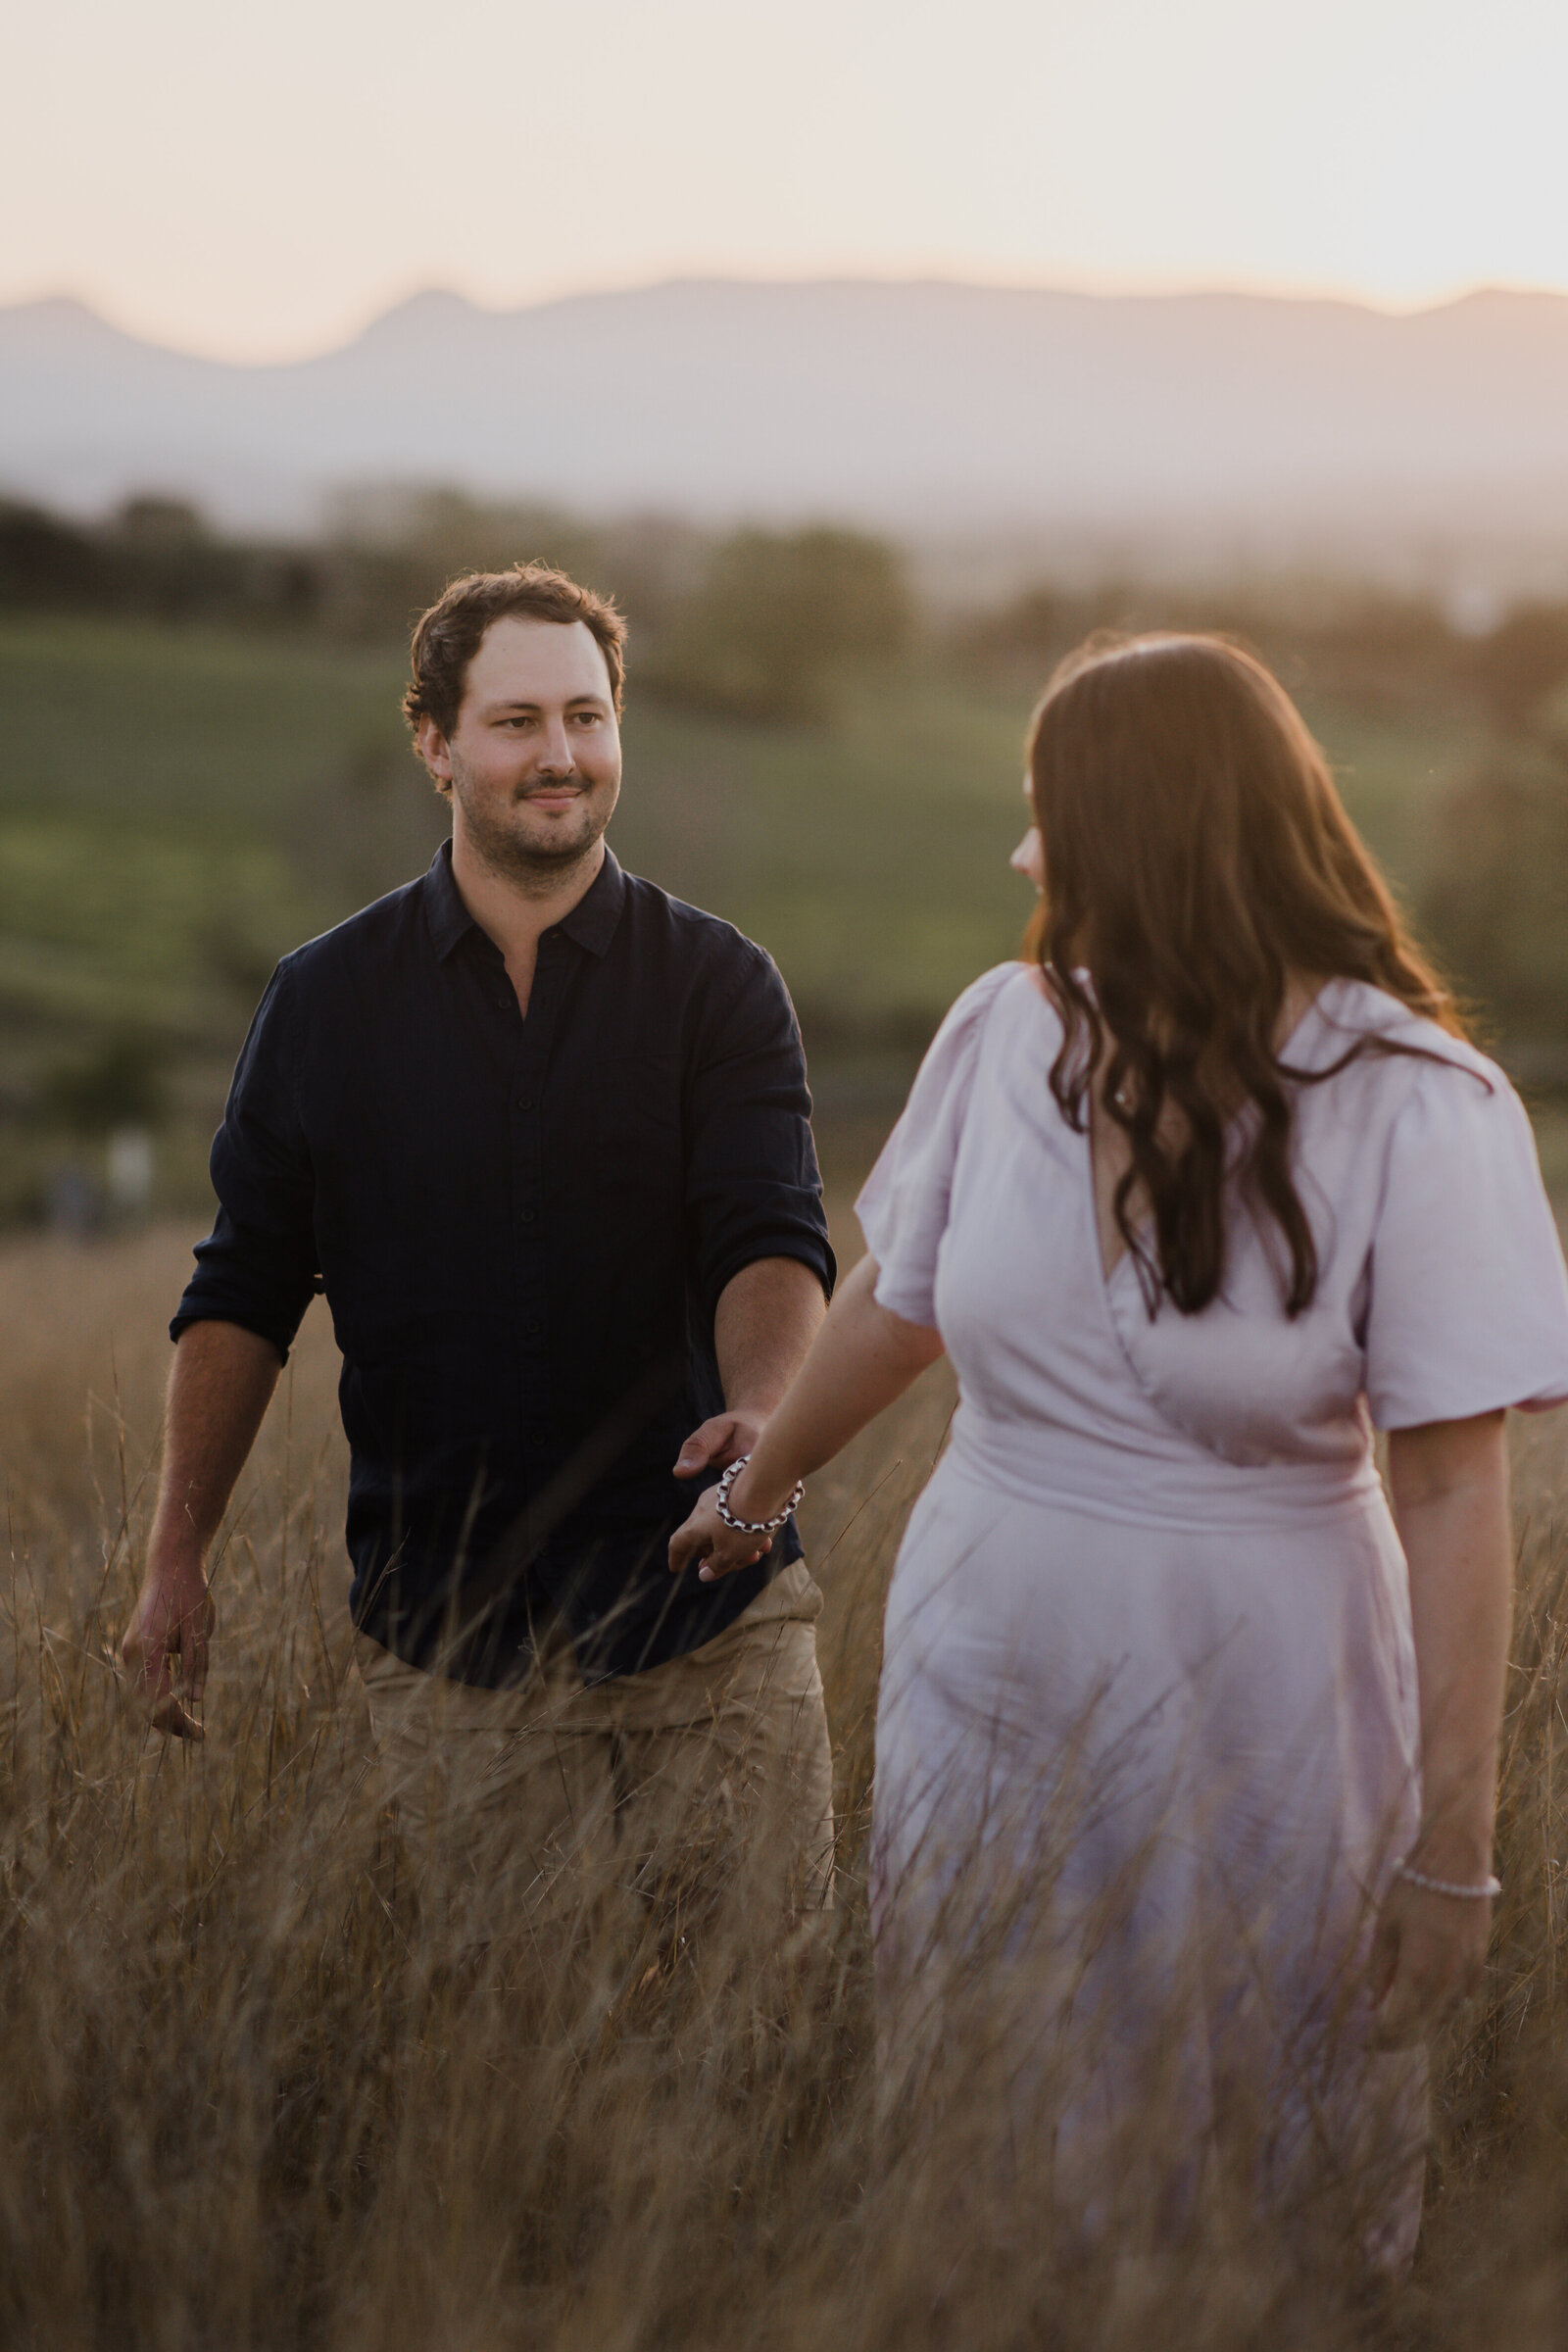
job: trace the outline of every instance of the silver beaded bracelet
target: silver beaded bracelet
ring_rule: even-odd
[[[714,1505],[723,1523],[734,1531],[754,1535],[772,1534],[780,1528],[799,1505],[805,1494],[805,1482],[798,1480],[780,1511],[773,1517],[759,1521],[747,1520],[732,1513],[728,1506],[728,1495],[734,1481],[752,1458],[748,1452],[736,1458],[722,1474],[714,1494]]]
[[[1430,1876],[1401,1861],[1396,1865],[1396,1874],[1423,1890],[1457,1899],[1490,1899],[1502,1893],[1501,1882],[1491,1874],[1483,1884],[1476,1886],[1449,1882]]]

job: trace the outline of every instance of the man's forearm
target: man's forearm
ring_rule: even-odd
[[[727,1409],[754,1419],[765,1419],[788,1389],[823,1320],[827,1308],[819,1279],[805,1262],[784,1256],[754,1260],[731,1279],[720,1296],[714,1317],[715,1349]]]
[[[278,1378],[280,1359],[271,1344],[236,1324],[202,1320],[188,1327],[177,1345],[167,1405],[162,1478],[141,1589],[121,1647],[128,1690],[154,1728],[185,1739],[204,1736],[195,1709],[205,1686],[213,1611],[205,1570],[205,1554],[219,1527]]]
[[[219,1528],[276,1384],[282,1366],[273,1345],[239,1325],[205,1319],[186,1328],[176,1348],[167,1400],[163,1464],[148,1563],[149,1576],[166,1560],[203,1558]]]

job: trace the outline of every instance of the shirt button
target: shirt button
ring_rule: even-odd
[[[530,1206],[524,1206],[520,1213],[522,1224],[530,1224],[535,1221],[536,1211]]]
[[[516,1099],[516,1107],[523,1112],[531,1111],[534,1106],[534,1098],[528,1094],[521,1094]]]
[[[542,1333],[543,1327],[542,1318],[535,1316],[527,1319],[524,1326],[525,1336],[536,1337]]]

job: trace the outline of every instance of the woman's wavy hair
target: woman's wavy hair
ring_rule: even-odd
[[[1043,847],[1045,891],[1028,941],[1066,1029],[1049,1083],[1065,1118],[1082,1132],[1096,1072],[1103,1113],[1127,1134],[1132,1158],[1114,1193],[1115,1221],[1136,1263],[1151,1316],[1166,1294],[1184,1315],[1207,1307],[1225,1279],[1227,1184],[1236,1182],[1278,1229],[1289,1256],[1284,1311],[1295,1318],[1314,1298],[1318,1252],[1292,1174],[1293,1089],[1333,1075],[1368,1050],[1421,1052],[1363,1034],[1326,1070],[1293,1070],[1275,1046],[1292,975],[1368,981],[1457,1037],[1465,1030],[1452,997],[1409,938],[1391,894],[1346,813],[1323,756],[1284,689],[1256,658],[1219,636],[1163,634],[1090,640],[1058,665],[1036,710],[1028,745],[1031,791]],[[1134,1219],[1133,1201],[1148,1202],[1150,1225]]]

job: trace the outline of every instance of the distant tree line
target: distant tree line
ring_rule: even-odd
[[[1428,877],[1415,911],[1460,985],[1475,997],[1519,1061],[1568,1085],[1568,601],[1521,600],[1484,630],[1460,625],[1436,598],[1349,584],[1258,581],[1227,592],[1040,583],[983,612],[921,609],[898,550],[866,533],[824,525],[713,533],[658,515],[599,524],[542,505],[482,501],[455,491],[390,489],[342,497],[318,539],[287,545],[221,536],[190,506],[165,497],[134,497],[100,523],[73,520],[26,504],[0,502],[0,610],[91,612],[393,642],[455,572],[538,557],[614,595],[632,622],[635,696],[740,724],[804,726],[827,720],[847,680],[916,653],[978,692],[1036,692],[1057,659],[1098,628],[1221,627],[1256,648],[1294,691],[1389,719],[1445,712],[1487,745],[1484,756],[1432,806]],[[340,830],[350,843],[365,833],[359,791]]]
[[[598,527],[545,507],[479,503],[458,492],[387,492],[341,499],[320,540],[285,546],[216,535],[193,507],[165,497],[135,497],[101,523],[78,522],[19,502],[0,502],[0,608],[121,614],[173,623],[202,621],[260,628],[310,629],[356,640],[399,639],[454,573],[534,558],[559,564],[616,598],[635,625],[637,690],[673,705],[753,723],[808,723],[823,718],[844,676],[904,653],[915,628],[915,611],[899,552],[871,535],[827,525],[781,532],[754,527],[714,536],[659,516]]]
[[[1472,998],[1517,1074],[1557,1088],[1568,1088],[1568,722],[1556,729],[1544,728],[1533,742],[1486,760],[1444,796],[1434,814],[1436,836],[1431,877],[1418,912],[1454,977]]]
[[[122,612],[172,621],[204,616],[245,622],[302,623],[315,617],[319,606],[318,568],[308,550],[221,540],[210,534],[197,511],[180,501],[149,496],[128,500],[102,523],[83,523],[16,501],[0,501],[0,607],[26,610]]]
[[[714,535],[673,517],[644,516],[599,524],[543,504],[486,501],[456,491],[388,489],[341,496],[318,538],[287,544],[220,535],[189,503],[153,495],[134,497],[97,523],[0,498],[0,609],[116,612],[165,620],[315,630],[358,640],[395,640],[455,572],[534,558],[557,564],[615,596],[636,629],[636,685],[670,702],[751,720],[791,722],[822,716],[837,676],[903,656],[918,640],[981,681],[1028,689],[1092,629],[1186,625],[1227,628],[1257,648],[1293,685],[1393,715],[1417,707],[1464,710],[1510,740],[1531,740],[1542,705],[1568,677],[1568,600],[1522,600],[1485,630],[1460,629],[1436,598],[1348,584],[1253,583],[1241,590],[1173,591],[1102,584],[1079,591],[1042,582],[989,610],[944,619],[920,609],[899,550],[861,531],[822,525],[785,531],[751,527]]]
[[[1445,714],[1487,746],[1474,762],[1432,800],[1422,881],[1411,912],[1450,978],[1481,1018],[1482,1029],[1523,1078],[1568,1088],[1568,601],[1521,600],[1483,632],[1459,627],[1435,600],[1349,585],[1333,588],[1281,582],[1247,594],[1183,596],[1110,587],[1075,594],[1054,585],[1038,587],[956,629],[955,647],[974,676],[1033,688],[1059,659],[1093,630],[1197,626],[1228,630],[1263,656],[1294,692],[1388,719]]]
[[[1504,610],[1483,630],[1461,627],[1435,597],[1395,592],[1360,582],[1301,582],[1285,578],[1233,589],[1176,590],[1107,584],[1077,592],[1047,583],[956,624],[953,642],[960,658],[976,674],[1028,684],[1045,678],[1055,662],[1094,631],[1192,627],[1228,632],[1260,654],[1292,689],[1396,718],[1418,710],[1443,710],[1482,721],[1506,739],[1527,742],[1538,733],[1543,708],[1568,681],[1568,600],[1525,599]]]

